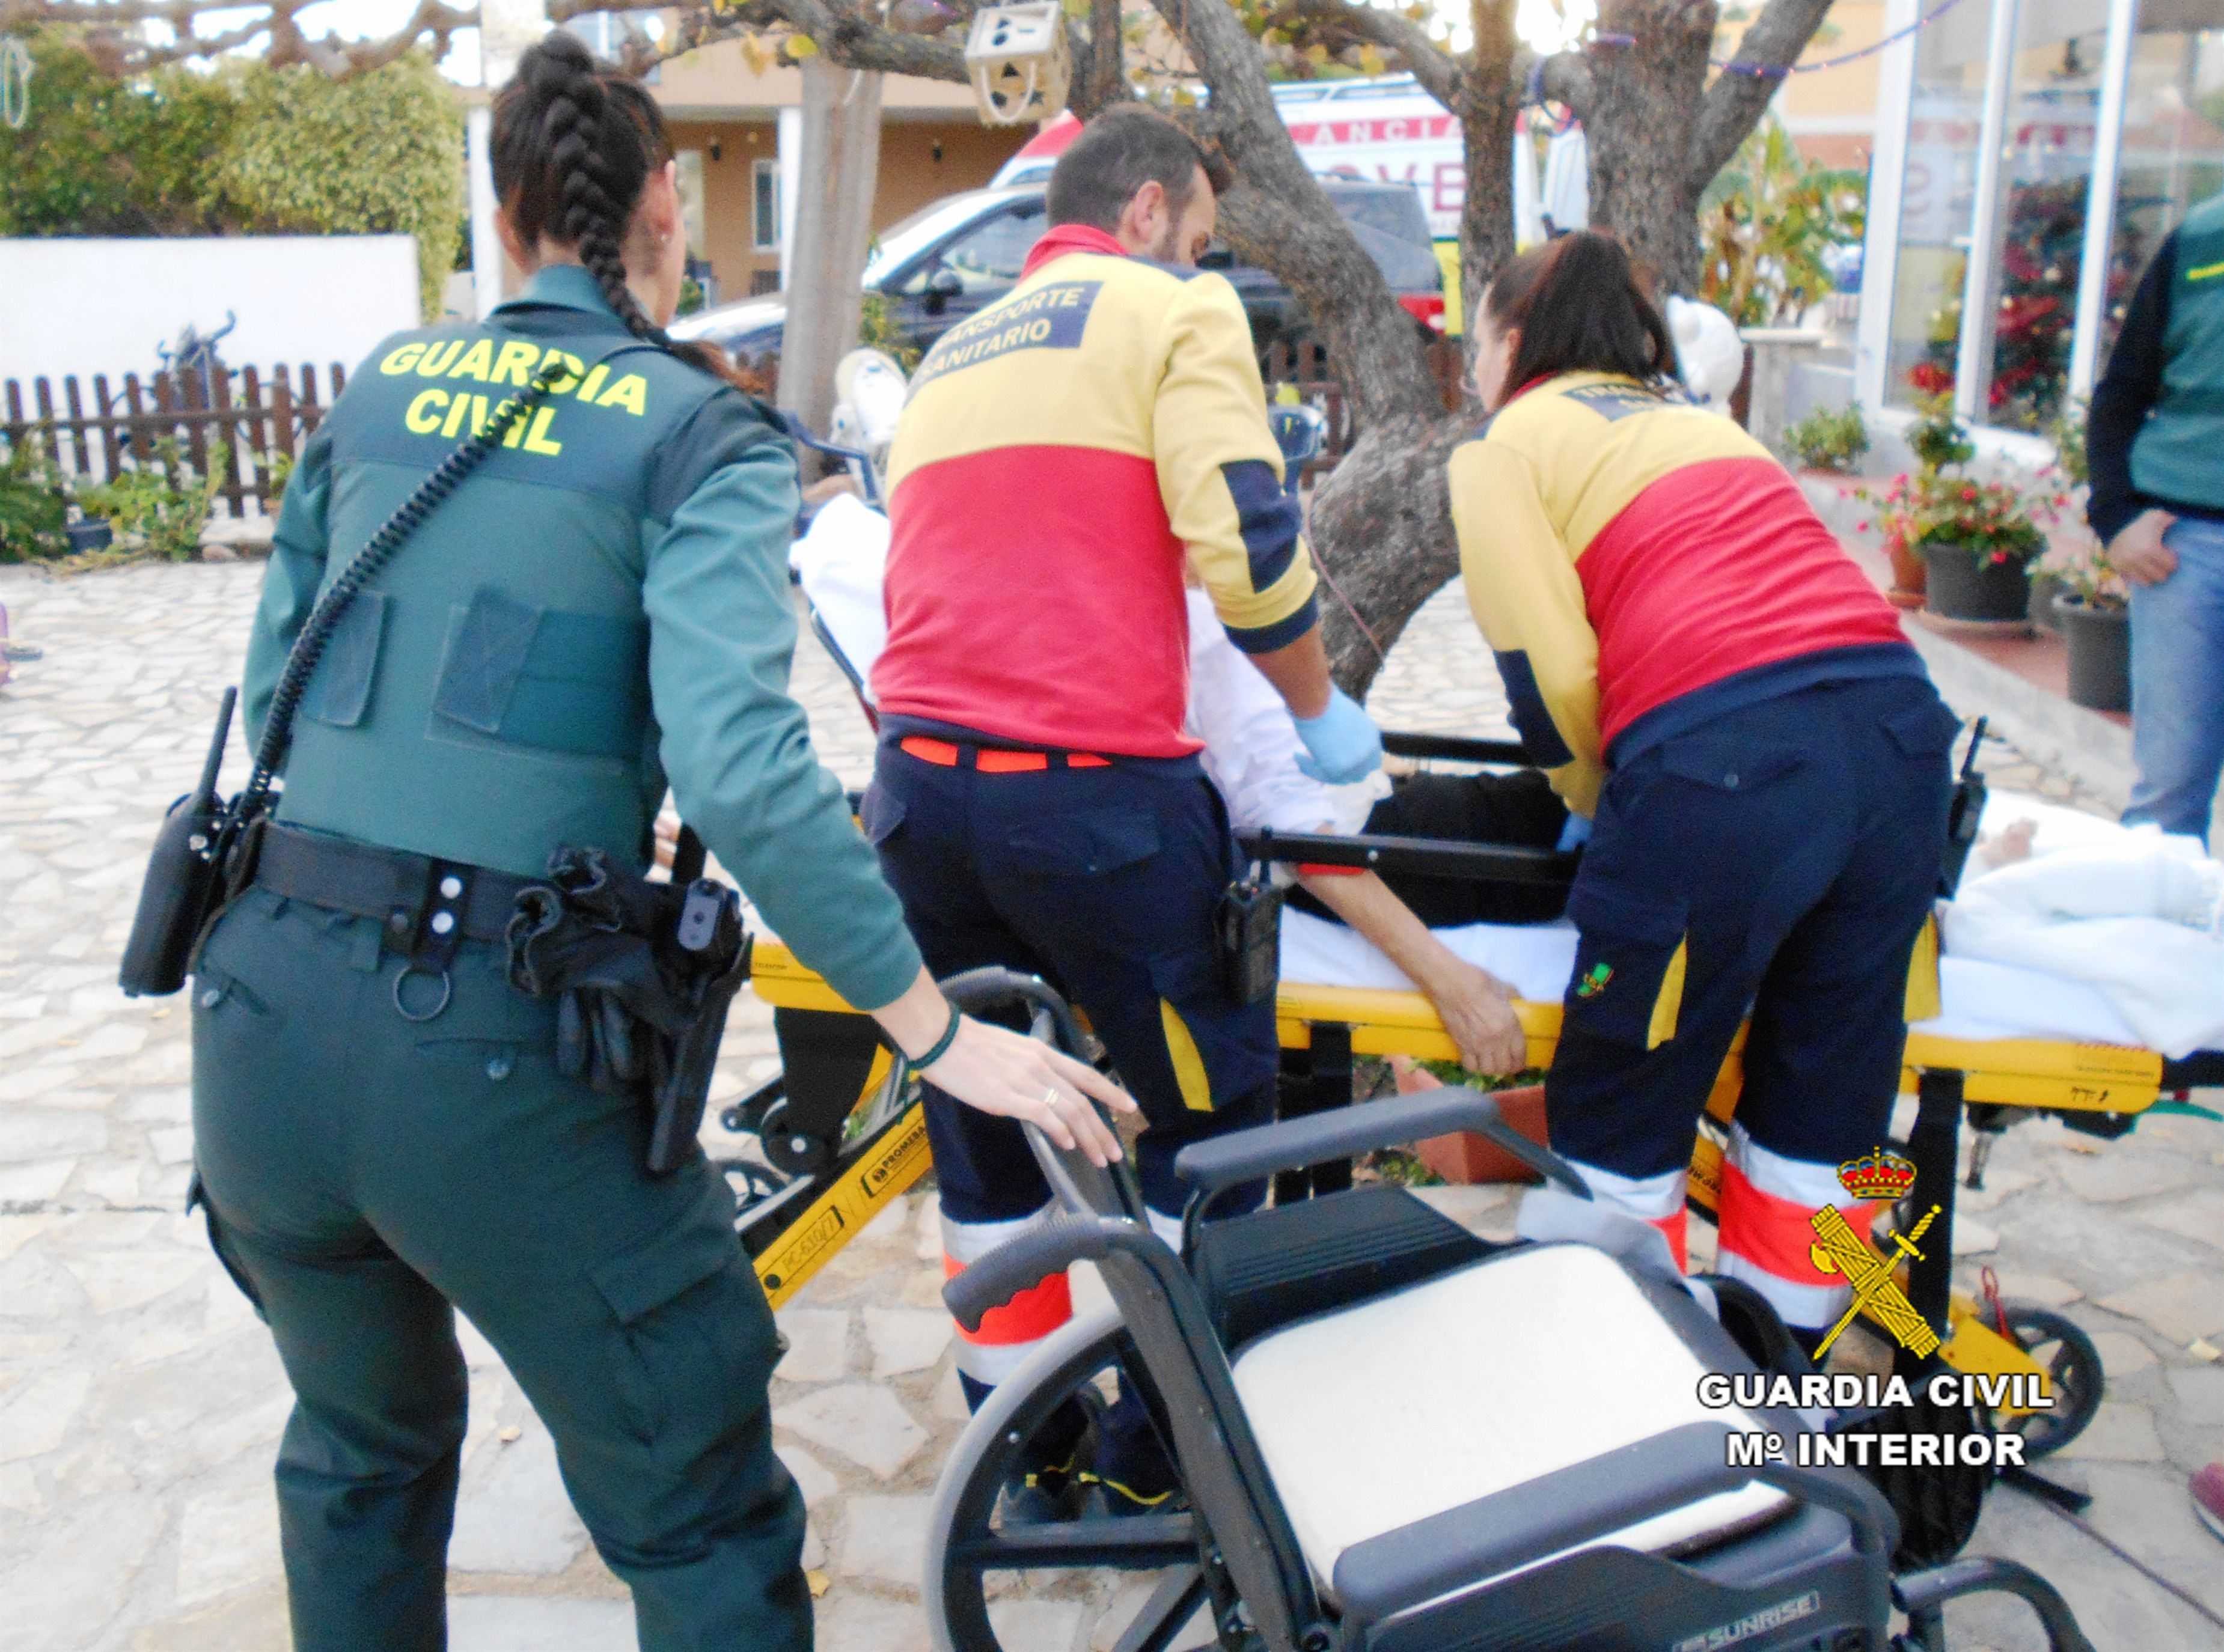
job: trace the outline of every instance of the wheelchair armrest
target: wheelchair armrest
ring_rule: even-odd
[[[1855,1549],[1866,1554],[1886,1556],[1897,1542],[1897,1522],[1879,1491],[1851,1469],[1803,1467],[1780,1463],[1732,1467],[1726,1461],[1731,1428],[1712,1422],[1687,1424],[1667,1434],[1595,1458],[1355,1545],[1336,1564],[1334,1580],[1338,1597],[1363,1621],[1377,1621],[1392,1611],[1495,1577],[1698,1500],[1757,1481],[1843,1516],[1853,1525]]]
[[[1459,1131],[1482,1135],[1578,1198],[1589,1199],[1589,1190],[1572,1168],[1550,1151],[1538,1146],[1504,1123],[1491,1096],[1471,1088],[1448,1087],[1305,1116],[1196,1143],[1182,1149],[1174,1164],[1177,1176],[1207,1196],[1232,1185],[1272,1174]]]

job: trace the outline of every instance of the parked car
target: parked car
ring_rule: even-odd
[[[1017,282],[1026,255],[1046,229],[1045,191],[1039,185],[970,191],[932,203],[883,233],[866,266],[864,286],[883,295],[901,346],[924,350],[953,325],[1003,295]],[[1323,180],[1330,198],[1418,324],[1434,331],[1444,325],[1443,276],[1418,196],[1409,186]],[[786,299],[776,295],[725,305],[684,318],[670,329],[675,337],[716,342],[746,365],[761,368],[779,352],[786,317]],[[1295,295],[1269,272],[1236,262],[1225,245],[1216,242],[1200,263],[1228,278],[1242,297],[1261,356],[1277,342],[1295,345],[1311,335],[1311,325]]]

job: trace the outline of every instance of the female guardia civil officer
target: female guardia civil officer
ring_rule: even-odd
[[[1475,385],[1491,416],[1449,465],[1453,511],[1470,603],[1497,659],[1525,742],[1571,808],[1595,822],[1567,909],[1581,940],[1546,1094],[1551,1144],[1578,1165],[1598,1197],[1662,1226],[1681,1260],[1685,1176],[1699,1112],[1749,1005],[1752,1025],[1720,1204],[1720,1271],[1753,1283],[1810,1342],[1844,1309],[1844,1283],[1811,1266],[1810,1217],[1823,1204],[1851,1206],[1834,1168],[1882,1143],[1902,1056],[1910,957],[1932,905],[1949,797],[1949,748],[1956,729],[1886,603],[1766,450],[1728,420],[1665,395],[1676,362],[1670,336],[1616,242],[1585,231],[1512,261],[1488,286],[1479,321]]]
[[[603,1557],[633,1588],[642,1647],[803,1649],[811,1640],[801,1496],[771,1451],[766,1387],[779,1352],[772,1316],[734,1234],[730,1189],[699,1153],[669,1177],[645,1172],[642,1108],[556,1071],[556,1010],[508,986],[502,936],[515,891],[562,845],[595,845],[640,868],[667,777],[682,811],[783,937],[953,1095],[1109,1157],[1119,1150],[1080,1097],[1128,1103],[1096,1074],[1017,1035],[959,1018],[934,987],[786,686],[795,632],[784,562],[798,495],[791,450],[708,355],[667,340],[685,260],[672,154],[654,104],[560,32],[530,49],[495,104],[493,154],[505,246],[531,281],[487,322],[393,338],[352,379],[291,478],[248,660],[250,717],[265,718],[281,664],[319,589],[488,411],[548,361],[566,367],[563,384],[403,545],[332,640],[294,734],[282,803],[250,887],[212,932],[193,985],[195,1127],[200,1187],[220,1255],[269,1321],[298,1397],[275,1470],[295,1645],[308,1652],[438,1649],[467,1390],[451,1305],[486,1333],[553,1433],[565,1484]],[[403,956],[427,929],[463,936],[442,979]]]

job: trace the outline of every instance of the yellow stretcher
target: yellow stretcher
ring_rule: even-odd
[[[1973,1182],[1992,1137],[2019,1116],[2053,1113],[2071,1127],[2108,1138],[2122,1133],[2168,1093],[2224,1079],[2224,1057],[2208,1053],[2175,1063],[2150,1050],[2033,1038],[1967,1040],[1915,1032],[1908,1038],[1900,1088],[1919,1100],[1907,1148],[1918,1176],[1911,1195],[1917,1208],[1941,1207],[1919,1258],[1902,1270],[1905,1289],[1916,1309],[1943,1334],[1942,1358],[1960,1371],[1987,1374],[2039,1373],[2042,1368],[1972,1300],[1951,1290],[1952,1225],[1961,1123],[1966,1112],[1981,1132]],[[768,1293],[776,1306],[787,1300],[888,1202],[913,1184],[930,1163],[922,1113],[914,1101],[897,1092],[884,1049],[849,1094],[845,1149],[812,1181],[807,1203],[791,1188],[786,1220],[743,1226]],[[1362,1056],[1456,1059],[1457,1052],[1431,1003],[1418,993],[1283,983],[1276,999],[1279,1040],[1286,1054],[1302,1052],[1316,1095],[1349,1097],[1351,1058]],[[860,1038],[870,1038],[870,1025],[777,942],[756,947],[751,986],[780,1018],[847,1019]],[[1716,1203],[1724,1138],[1740,1088],[1741,1032],[1712,1094],[1690,1176],[1690,1206],[1711,1219]],[[1561,1026],[1558,1003],[1517,1002],[1534,1066],[1548,1066]],[[1332,1191],[1336,1170],[1321,1167],[1311,1191]]]

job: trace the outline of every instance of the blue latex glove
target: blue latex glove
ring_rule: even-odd
[[[1297,758],[1298,767],[1309,778],[1328,785],[1347,785],[1361,780],[1381,766],[1383,748],[1381,732],[1362,708],[1338,688],[1331,685],[1328,705],[1317,717],[1294,719],[1295,727],[1308,753]]]
[[[1592,835],[1593,823],[1589,818],[1570,812],[1556,846],[1557,851],[1564,854],[1587,842]]]

